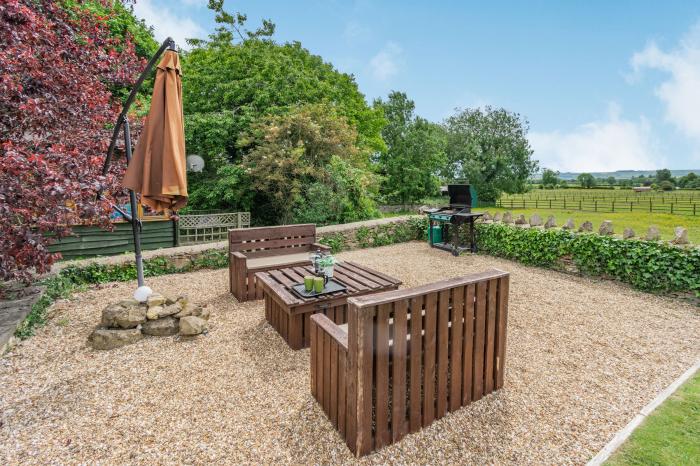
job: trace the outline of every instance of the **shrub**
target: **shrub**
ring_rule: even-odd
[[[486,253],[519,261],[526,264],[558,269],[563,268],[563,259],[570,258],[582,273],[610,277],[632,285],[636,288],[652,292],[694,292],[700,296],[700,248],[681,248],[665,243],[650,242],[639,240],[629,240],[592,234],[577,234],[563,230],[547,230],[514,228],[503,224],[479,224],[477,227],[479,248]]]

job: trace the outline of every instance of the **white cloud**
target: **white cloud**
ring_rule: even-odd
[[[564,171],[582,172],[601,171],[612,171],[624,169],[653,169],[663,165],[666,161],[658,156],[657,144],[652,135],[648,121],[642,117],[637,121],[621,119],[621,109],[616,103],[610,103],[606,119],[585,123],[569,132],[534,132],[530,134],[529,139],[534,151],[534,158],[539,159],[541,167]]]
[[[140,18],[144,19],[148,25],[153,26],[156,39],[162,41],[169,36],[173,38],[178,46],[182,48],[187,48],[186,38],[206,38],[206,32],[201,26],[189,18],[176,16],[172,11],[162,4],[158,5],[152,0],[140,0],[134,4],[134,13]]]
[[[663,51],[655,42],[649,43],[644,50],[633,55],[631,63],[637,77],[642,69],[646,68],[658,70],[667,74],[667,79],[656,88],[655,93],[660,100],[665,104],[665,118],[688,136],[700,140],[700,23],[697,23],[682,39],[674,50]]]
[[[348,43],[353,44],[367,42],[371,35],[370,29],[365,25],[359,23],[354,21],[347,22],[344,30],[343,35],[345,39]]]
[[[393,42],[388,42],[370,61],[370,70],[374,78],[381,81],[385,81],[397,74],[403,62],[403,52],[400,46]]]

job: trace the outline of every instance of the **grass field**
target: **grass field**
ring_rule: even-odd
[[[623,446],[605,464],[611,466],[644,465],[700,465],[700,372],[686,383],[673,395],[646,419]]]
[[[637,236],[643,237],[650,225],[656,225],[659,229],[663,239],[672,239],[674,234],[674,227],[682,226],[688,229],[690,241],[696,244],[700,244],[700,216],[691,216],[657,213],[625,212],[605,213],[585,212],[574,210],[526,209],[514,209],[510,211],[515,215],[523,214],[528,218],[534,213],[538,213],[545,221],[549,215],[554,215],[559,226],[564,224],[568,218],[573,218],[577,228],[583,222],[587,220],[592,222],[596,230],[604,220],[612,220],[615,233],[621,235],[625,227],[633,228]],[[489,207],[475,209],[476,211],[503,212],[511,209]]]
[[[573,188],[569,189],[553,189],[549,190],[541,189],[535,189],[523,194],[504,195],[501,199],[560,199],[564,198],[575,199],[609,199],[613,198],[623,200],[647,200],[651,199],[666,202],[673,200],[700,203],[700,190],[649,191],[643,192],[634,192],[631,188],[617,189],[594,189]]]

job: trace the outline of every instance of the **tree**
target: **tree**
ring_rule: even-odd
[[[532,150],[527,139],[527,133],[529,128],[527,120],[519,115],[500,108],[487,107],[483,109],[470,109],[460,110],[443,123],[447,133],[447,149],[448,165],[444,175],[448,178],[465,178],[476,187],[480,199],[487,201],[494,201],[504,192],[511,193],[524,192],[527,180],[537,171],[538,162],[532,159]]]
[[[96,202],[95,193],[100,187],[116,195],[120,193],[118,184],[124,165],[116,162],[107,177],[101,176],[102,164],[111,132],[108,125],[115,121],[121,106],[109,89],[130,86],[145,63],[136,57],[133,44],[128,37],[119,38],[112,35],[105,18],[83,11],[78,16],[62,8],[60,2],[45,0],[11,0],[0,3],[0,153],[0,279],[30,278],[32,269],[40,273],[46,272],[58,256],[48,252],[46,232],[60,238],[70,233],[70,225],[80,223],[108,225],[109,198]]]
[[[277,44],[270,39],[275,26],[268,21],[255,31],[245,30],[246,16],[240,13],[228,13],[223,10],[221,0],[209,1],[220,28],[206,40],[192,40],[193,49],[183,55],[183,96],[187,152],[201,155],[206,161],[205,173],[191,179],[190,189],[193,194],[202,189],[206,194],[219,180],[217,173],[223,165],[240,164],[243,156],[253,148],[241,140],[254,126],[268,122],[270,117],[285,115],[306,104],[320,104],[342,117],[354,128],[356,139],[354,145],[365,157],[365,166],[370,167],[369,154],[386,149],[381,137],[381,130],[385,123],[381,110],[368,106],[353,77],[337,71],[320,57],[311,54],[298,43]],[[193,196],[189,205],[193,208],[203,208],[199,201],[207,196]],[[255,219],[260,218],[257,212],[253,212]]]
[[[558,177],[559,173],[554,171],[550,169],[544,169],[542,176],[542,185],[546,187],[553,187],[559,184],[560,181]]]
[[[385,103],[380,99],[375,102],[375,107],[381,107],[387,120],[387,124],[382,131],[382,136],[388,149],[379,153],[378,170],[383,177],[381,192],[389,202],[398,202],[405,205],[438,193],[439,185],[438,173],[446,165],[446,136],[442,127],[414,115],[415,104],[405,93],[392,91]]]
[[[617,181],[615,177],[614,176],[610,176],[608,177],[607,177],[606,181],[608,185],[612,186],[616,185]]]
[[[693,172],[691,172],[686,175],[682,176],[678,181],[678,186],[684,188],[696,188],[700,187],[700,178]]]
[[[264,222],[290,224],[302,215],[307,220],[310,211],[321,209],[328,212],[320,223],[342,222],[350,218],[357,219],[368,218],[377,212],[367,195],[375,181],[368,170],[363,170],[365,156],[356,144],[357,132],[344,118],[334,113],[332,108],[322,105],[305,105],[283,115],[270,116],[254,124],[250,131],[239,138],[240,147],[250,149],[243,159],[243,165],[256,193],[255,203],[260,207],[258,214]]]
[[[593,188],[596,184],[596,180],[592,174],[588,173],[582,173],[577,176],[577,180],[579,183],[581,187],[591,189],[589,188]]]
[[[656,171],[656,176],[655,180],[657,184],[659,184],[664,181],[674,182],[673,181],[673,177],[671,171],[668,169],[661,169]]]

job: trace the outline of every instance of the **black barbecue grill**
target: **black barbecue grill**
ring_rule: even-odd
[[[484,214],[471,212],[472,205],[476,205],[476,196],[469,184],[449,184],[447,189],[450,200],[449,206],[427,210],[429,225],[429,242],[431,246],[449,251],[456,255],[466,250],[476,253],[476,246],[474,230],[474,221]],[[458,230],[463,224],[469,224],[469,246],[463,245],[459,237]]]

